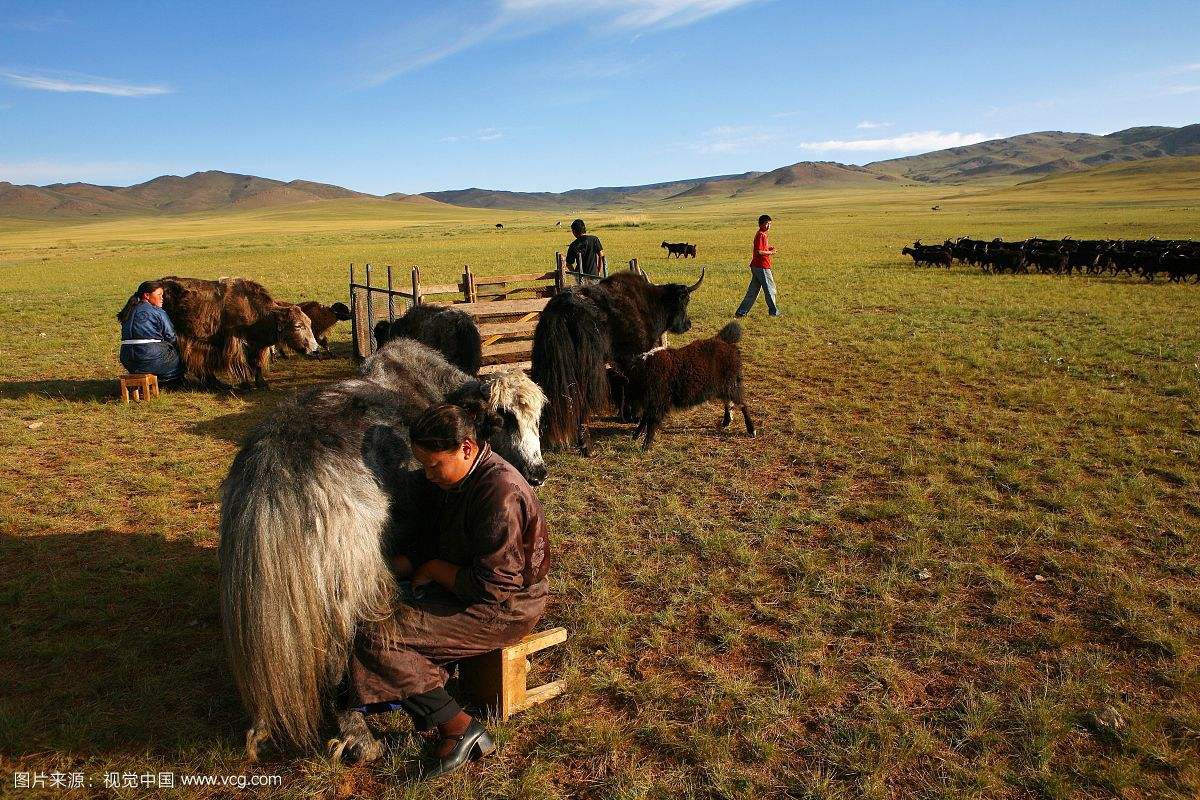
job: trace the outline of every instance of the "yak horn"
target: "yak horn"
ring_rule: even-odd
[[[695,291],[701,284],[704,278],[705,274],[705,268],[702,268],[701,274],[699,278],[696,283],[689,287],[688,287],[687,291],[689,294]]]

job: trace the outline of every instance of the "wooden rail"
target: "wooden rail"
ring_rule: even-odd
[[[533,337],[539,315],[552,297],[573,285],[601,280],[609,274],[603,257],[598,258],[594,274],[567,269],[563,255],[556,252],[555,268],[548,271],[485,276],[477,275],[467,265],[458,284],[426,284],[422,282],[420,267],[411,267],[408,285],[400,290],[393,281],[393,267],[386,265],[386,286],[374,285],[372,264],[363,265],[364,282],[358,282],[355,264],[349,266],[349,281],[354,358],[360,361],[375,351],[374,326],[382,320],[393,321],[414,305],[425,304],[450,305],[471,315],[480,329],[483,348],[483,374],[503,369],[528,369]],[[629,261],[629,269],[640,272],[637,259]]]

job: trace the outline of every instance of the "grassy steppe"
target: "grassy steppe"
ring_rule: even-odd
[[[717,407],[678,414],[647,456],[613,422],[598,425],[595,457],[550,454],[551,479],[542,490],[556,553],[547,623],[568,626],[572,638],[541,664],[567,678],[569,694],[496,727],[500,754],[430,786],[405,783],[415,743],[379,766],[353,769],[294,754],[251,768],[240,761],[243,718],[221,649],[216,604],[217,488],[243,432],[286,392],[351,373],[348,359],[277,363],[274,391],[226,397],[180,392],[140,406],[113,402],[117,308],[139,280],[164,274],[253,276],[285,299],[343,300],[348,262],[422,266],[432,281],[455,276],[467,262],[479,273],[525,271],[550,264],[570,216],[347,201],[238,214],[70,223],[0,222],[0,448],[0,641],[0,777],[11,791],[13,770],[84,772],[98,787],[106,771],[283,775],[286,795],[445,797],[1195,797],[1200,791],[1200,361],[1200,287],[1078,277],[1005,276],[913,269],[897,251],[917,236],[1196,237],[1200,232],[1200,189],[1062,194],[1050,182],[968,196],[963,188],[797,193],[587,216],[614,263],[636,255],[656,281],[710,275],[693,302],[694,336],[715,333],[741,298],[756,214],[772,213],[784,318],[767,320],[761,304],[746,322],[746,371],[761,437],[716,432]],[[699,261],[666,261],[657,246],[663,239],[698,243]],[[348,330],[334,334],[337,353],[348,353]]]

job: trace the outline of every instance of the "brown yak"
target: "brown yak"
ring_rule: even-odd
[[[161,279],[164,290],[164,307],[176,330],[180,355],[189,376],[211,384],[222,385],[221,376],[228,375],[237,383],[253,382],[257,388],[269,388],[265,377],[272,345],[286,345],[308,355],[315,355],[319,349],[308,318],[298,306],[274,300],[262,284],[243,278],[222,278],[215,280],[168,276]]]

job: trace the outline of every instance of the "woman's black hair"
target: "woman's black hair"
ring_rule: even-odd
[[[142,295],[152,293],[164,285],[159,281],[149,280],[141,283],[136,290],[130,297],[121,311],[116,315],[119,322],[124,323],[129,317],[132,312],[134,307],[143,302]]]
[[[444,452],[456,449],[468,438],[478,442],[486,441],[497,430],[501,423],[500,418],[486,406],[482,399],[471,398],[456,403],[445,403],[429,407],[410,428],[410,442],[428,452]]]

